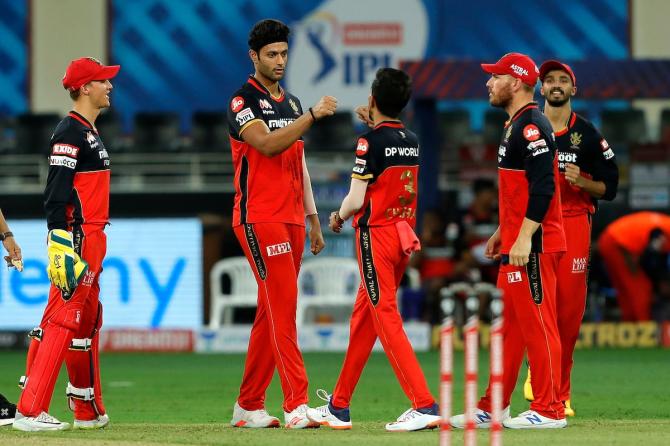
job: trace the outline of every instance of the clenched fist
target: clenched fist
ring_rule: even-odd
[[[316,119],[320,119],[324,117],[333,115],[337,108],[337,99],[332,96],[323,96],[312,108],[312,113]]]
[[[580,173],[580,167],[574,164],[570,163],[566,163],[565,168],[565,177],[568,183],[574,186],[578,187],[582,187],[583,178]]]

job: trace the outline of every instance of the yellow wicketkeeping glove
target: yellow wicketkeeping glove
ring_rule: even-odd
[[[76,254],[73,247],[72,234],[65,230],[58,229],[49,231],[47,250],[49,262],[47,268],[47,274],[52,284],[61,290],[65,299],[69,299],[77,286],[88,270],[88,264]]]

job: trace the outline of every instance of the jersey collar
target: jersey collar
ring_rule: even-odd
[[[251,85],[262,93],[268,95],[272,99],[277,102],[282,102],[285,97],[284,89],[280,85],[279,87],[280,95],[277,97],[273,96],[265,86],[260,82],[252,75],[250,75],[248,81]]]
[[[398,121],[382,121],[382,122],[378,124],[373,128],[376,129],[383,127],[400,128],[404,128],[404,124],[402,122]]]
[[[526,111],[534,108],[538,108],[538,104],[535,102],[530,102],[522,107],[505,123],[505,127],[508,127],[513,122],[517,120],[520,116],[522,114]]]
[[[571,111],[571,115],[565,128],[562,129],[557,132],[555,132],[555,137],[561,136],[565,134],[573,127],[576,120],[576,113]]]
[[[73,110],[69,112],[68,116],[76,120],[82,124],[86,127],[92,130],[96,133],[97,133],[97,131],[93,125],[82,115]]]

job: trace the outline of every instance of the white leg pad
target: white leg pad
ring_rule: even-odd
[[[72,398],[81,400],[86,401],[90,401],[94,400],[94,387],[83,388],[79,388],[75,387],[70,383],[68,383],[66,391],[66,395],[68,398]]]
[[[70,350],[81,351],[89,351],[91,348],[92,343],[92,339],[88,338],[80,338],[82,339],[73,338],[71,344],[69,348]]]

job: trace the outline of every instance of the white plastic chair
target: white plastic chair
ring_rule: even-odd
[[[352,309],[360,281],[360,275],[357,262],[354,258],[330,257],[323,257],[307,260],[302,264],[298,280],[299,295],[296,319],[298,325],[304,323],[304,317],[307,309],[317,307],[344,307]]]
[[[249,264],[245,257],[233,257],[220,260],[210,270],[210,316],[209,329],[216,329],[223,325],[232,325],[233,308],[256,307],[257,303],[257,284]],[[222,288],[222,277],[228,275],[230,282],[230,292],[225,294]]]

